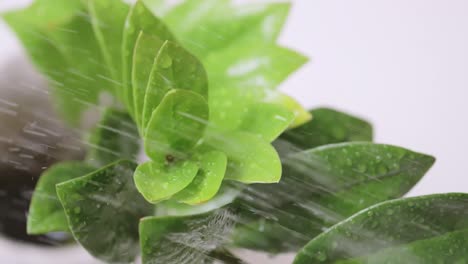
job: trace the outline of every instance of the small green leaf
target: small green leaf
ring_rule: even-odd
[[[283,172],[282,181],[275,185],[260,185],[248,186],[239,199],[250,208],[262,215],[269,215],[277,221],[267,221],[263,223],[264,228],[272,229],[280,226],[278,233],[290,230],[291,234],[287,239],[278,239],[268,234],[264,234],[254,228],[250,228],[249,233],[255,233],[259,236],[270,237],[271,247],[262,247],[261,250],[294,251],[303,246],[306,241],[321,233],[324,228],[328,228],[355,213],[367,207],[387,200],[401,197],[415,185],[434,163],[433,157],[392,146],[367,143],[348,143],[344,144],[331,145],[302,152],[283,158]],[[239,245],[252,245],[250,241],[234,241]],[[261,245],[257,245],[254,249],[259,249]],[[298,206],[295,201],[302,201]]]
[[[113,109],[107,109],[104,113],[102,119],[96,126],[91,133],[88,145],[90,146],[86,159],[90,163],[98,167],[107,165],[120,159],[136,160],[140,146],[139,145],[139,138],[137,129],[131,117],[125,112]]]
[[[294,264],[317,263],[338,263],[352,259],[358,258],[348,263],[386,263],[383,259],[392,259],[393,263],[433,263],[432,255],[437,259],[442,259],[444,263],[457,263],[447,259],[460,260],[460,256],[466,256],[467,239],[460,239],[461,232],[468,231],[468,194],[439,194],[434,195],[396,200],[382,203],[363,211],[336,225],[311,241],[297,254]],[[447,239],[457,243],[457,244],[448,243]],[[403,253],[395,255],[391,253]]]
[[[129,9],[129,5],[119,0],[84,0],[88,2],[88,8],[95,36],[99,44],[101,52],[106,63],[109,74],[110,81],[115,83],[115,91],[116,93],[123,89],[122,84],[122,58],[121,53],[122,51],[123,29]]]
[[[309,122],[299,127],[285,132],[278,141],[279,144],[290,144],[295,151],[308,149],[324,145],[338,143],[354,141],[372,141],[373,135],[372,126],[366,121],[332,109],[324,108],[321,108],[310,111],[314,118]]]
[[[119,263],[128,263],[133,262],[139,251],[138,242],[138,222],[140,218],[151,213],[151,206],[145,202],[134,186],[132,177],[136,164],[129,161],[119,161],[83,177],[62,183],[57,185],[57,194],[65,210],[70,228],[75,239],[92,255],[106,262]]]
[[[173,89],[178,89],[189,90],[202,96],[207,100],[208,94],[208,84],[207,75],[201,62],[176,43],[167,41],[161,49],[152,68],[148,86],[145,96],[142,123],[145,127],[149,121],[154,110],[160,103],[166,94]]]
[[[246,131],[254,134],[259,135],[266,141],[271,142],[279,136],[282,132],[288,128],[295,118],[294,113],[283,107],[279,105],[272,104],[266,103],[261,103],[252,106],[249,111],[240,128],[242,131]]]
[[[122,95],[129,111],[133,115],[135,115],[134,108],[133,90],[131,86],[131,79],[134,51],[137,39],[141,31],[142,31],[150,35],[156,36],[163,41],[168,40],[174,40],[174,38],[163,22],[156,18],[141,0],[139,0],[131,9],[127,18],[124,29],[124,35],[122,48],[123,72],[123,80],[124,88],[122,91]]]
[[[185,203],[195,205],[203,203],[213,198],[218,193],[225,175],[227,164],[227,156],[222,152],[216,151],[212,151],[199,155],[199,165],[200,169],[195,179],[189,186],[179,193],[174,198],[179,201]]]
[[[199,170],[197,163],[192,161],[172,161],[172,163],[166,162],[155,162],[152,161],[139,165],[134,174],[135,183],[140,193],[144,196],[146,200],[152,203],[156,203],[170,198],[191,184]]]
[[[208,121],[208,106],[206,100],[201,96],[193,92],[185,90],[172,90],[166,94],[160,105],[154,111],[146,131],[146,136],[144,140],[146,154],[154,161],[165,161],[168,156],[179,158],[186,158],[188,154],[203,136]]]
[[[133,94],[135,117],[137,123],[141,130],[144,130],[144,126],[142,125],[143,107],[151,72],[153,66],[156,62],[157,55],[165,43],[156,36],[147,34],[141,31],[136,42],[133,56],[132,79]]]
[[[57,196],[55,185],[87,174],[95,170],[94,167],[78,162],[67,162],[57,164],[45,171],[41,176],[36,186],[36,188],[33,194],[30,206],[27,225],[27,230],[28,234],[45,234],[50,232],[63,231],[69,231],[67,219],[62,206]]]
[[[148,217],[141,220],[140,225],[140,239],[142,251],[142,262],[146,264],[150,263],[155,264],[159,263],[164,264],[193,263],[210,263],[213,261],[212,257],[208,256],[210,252],[225,244],[236,221],[236,216],[233,210],[225,208],[221,208],[204,214],[187,216]]]
[[[225,178],[246,183],[278,183],[281,177],[281,163],[276,151],[268,142],[253,134],[241,132],[220,133],[212,131],[209,132],[205,144],[211,148],[224,152],[228,157],[228,166]]]

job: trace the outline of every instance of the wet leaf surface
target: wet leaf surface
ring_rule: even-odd
[[[104,261],[114,263],[128,263],[133,262],[139,251],[138,242],[138,223],[141,218],[150,214],[152,210],[151,206],[144,200],[135,187],[132,176],[136,166],[132,161],[119,161],[85,176],[62,183],[57,185],[57,193],[65,211],[71,232],[76,240],[92,255]]]
[[[434,258],[444,263],[454,263],[466,260],[466,251],[467,241],[465,236],[468,226],[468,194],[439,194],[434,195],[396,200],[382,203],[367,209],[336,225],[317,237],[305,246],[298,254],[295,260],[294,264],[311,263],[343,263],[389,263],[383,261],[388,260],[392,263],[434,263]]]

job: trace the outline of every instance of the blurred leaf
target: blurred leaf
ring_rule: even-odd
[[[225,153],[228,158],[228,164],[225,178],[246,183],[277,183],[281,177],[281,163],[275,149],[266,141],[252,134],[241,132],[222,133],[211,131],[207,134],[205,145],[211,148],[216,149]]]
[[[183,161],[163,162],[152,161],[139,165],[134,174],[135,183],[140,193],[144,196],[146,200],[152,203],[157,203],[163,200],[167,200],[188,186],[193,181],[199,170],[197,163],[190,161]]]
[[[313,148],[324,145],[338,143],[356,141],[372,141],[373,135],[372,126],[366,121],[335,110],[324,108],[321,108],[310,111],[314,119],[294,129],[284,132],[275,144],[281,151],[279,152],[296,152],[302,150]]]
[[[212,151],[200,155],[198,164],[200,168],[196,177],[190,185],[182,191],[176,195],[175,199],[184,203],[196,205],[206,202],[211,199],[216,195],[220,188],[226,172],[227,164],[227,156],[222,152],[216,151]]]
[[[129,161],[119,161],[85,176],[66,182],[57,185],[57,194],[65,210],[70,228],[75,239],[92,255],[106,262],[119,263],[128,263],[133,262],[139,251],[138,242],[138,223],[140,218],[151,213],[152,208],[144,200],[135,188],[132,177],[136,164]]]
[[[142,262],[155,264],[159,263],[164,264],[193,263],[212,263],[214,260],[210,253],[225,243],[236,221],[235,212],[230,209],[222,208],[204,214],[188,216],[146,217],[140,223],[140,239],[142,251]]]
[[[122,51],[123,57],[123,80],[124,88],[122,92],[122,97],[126,103],[127,108],[132,115],[135,115],[134,108],[133,89],[131,86],[131,77],[133,61],[133,56],[137,39],[141,31],[145,32],[146,34],[155,36],[163,41],[168,40],[174,40],[174,38],[164,23],[154,16],[151,12],[141,0],[138,0],[135,5],[131,8],[126,21],[124,29],[123,47]]]
[[[106,68],[100,63],[101,55],[99,46],[94,36],[91,23],[87,17],[83,15],[84,8],[79,0],[61,1],[42,0],[34,2],[31,6],[25,9],[8,13],[3,16],[12,29],[16,32],[34,63],[47,78],[53,89],[53,95],[60,113],[73,125],[78,125],[83,112],[92,105],[97,103],[100,92],[104,90],[111,90],[114,84],[107,80]]]
[[[132,81],[135,119],[141,131],[141,134],[143,134],[145,126],[142,124],[145,96],[149,82],[151,71],[155,63],[157,63],[156,59],[158,54],[165,43],[156,36],[150,35],[142,31],[141,31],[136,42],[133,56]]]
[[[166,94],[160,105],[154,111],[146,131],[146,136],[144,140],[146,154],[154,161],[164,161],[170,156],[178,159],[187,157],[189,153],[203,136],[208,121],[208,106],[206,100],[201,96],[188,90],[172,90]]]
[[[107,109],[104,113],[101,121],[97,124],[95,129],[93,129],[88,143],[90,147],[86,158],[89,163],[98,167],[107,165],[120,159],[136,160],[140,146],[139,145],[139,138],[137,129],[131,117],[125,112],[113,109]]]
[[[122,85],[122,52],[123,28],[130,8],[129,5],[119,0],[82,0],[87,2],[87,4],[95,36],[98,42],[101,52],[106,63],[110,79],[115,85],[115,92],[121,91],[123,89]]]
[[[283,93],[277,92],[279,93],[274,93],[269,95],[266,100],[270,103],[278,104],[294,113],[294,121],[290,124],[290,128],[295,128],[300,126],[312,120],[312,114],[305,110],[303,106],[295,99]]]
[[[415,185],[434,163],[433,157],[392,146],[367,143],[347,143],[318,148],[298,153],[283,159],[283,172],[282,181],[275,185],[258,185],[248,186],[240,197],[241,202],[247,207],[251,214],[270,219],[263,222],[263,227],[256,222],[243,228],[254,235],[236,235],[247,240],[234,242],[238,245],[251,247],[253,242],[248,240],[258,240],[254,236],[263,236],[268,238],[270,244],[264,243],[253,248],[272,252],[292,251],[296,250],[325,229],[337,223],[355,213],[367,207],[386,200],[401,197]],[[278,229],[278,231],[267,233],[261,232],[262,229]],[[278,234],[290,232],[290,236],[286,239]]]
[[[152,67],[149,81],[144,100],[142,123],[143,126],[146,127],[155,108],[159,105],[166,94],[173,89],[180,89],[189,90],[200,95],[206,99],[208,98],[208,82],[205,70],[201,62],[176,43],[170,42],[166,42],[161,49]]]
[[[203,58],[229,46],[236,46],[243,43],[275,42],[286,20],[290,7],[290,3],[260,3],[245,5],[233,5],[231,1],[223,0],[213,0],[200,2],[195,0],[188,0],[183,2],[165,14],[163,19],[176,34],[183,45],[200,58]],[[159,13],[156,9],[154,13]]]
[[[278,137],[281,133],[287,129],[289,125],[293,122],[294,118],[294,113],[283,107],[278,105],[266,103],[261,103],[252,106],[246,116],[242,123],[240,128],[242,131],[246,131],[256,135],[260,135],[265,141],[271,142]]]
[[[466,260],[468,242],[466,238],[461,236],[468,230],[468,194],[439,194],[434,195],[396,200],[382,203],[359,213],[329,229],[306,245],[298,254],[295,260],[294,264],[311,263],[344,263],[377,263],[396,263],[434,263],[436,259],[443,263],[455,263]]]
[[[27,230],[28,234],[45,234],[50,232],[63,231],[69,231],[68,224],[65,213],[56,193],[56,184],[61,183],[88,174],[95,170],[95,168],[80,162],[67,162],[63,163],[59,163],[51,167],[42,174],[36,186],[36,188],[33,194],[30,206],[27,225]]]

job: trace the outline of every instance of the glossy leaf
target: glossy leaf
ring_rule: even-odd
[[[83,0],[87,2],[88,10],[90,15],[95,36],[97,40],[109,74],[109,80],[115,84],[115,93],[118,95],[123,88],[122,81],[122,58],[121,53],[122,51],[123,29],[129,9],[129,5],[119,0]]]
[[[136,160],[140,146],[139,143],[140,142],[137,129],[131,117],[125,112],[113,109],[106,109],[101,120],[92,131],[88,144],[90,147],[86,158],[89,163],[97,166],[104,166],[114,162],[120,159]]]
[[[324,108],[321,108],[310,111],[313,117],[313,120],[294,129],[285,132],[275,144],[281,146],[286,151],[288,147],[293,152],[317,147],[329,144],[356,141],[372,141],[373,137],[373,130],[371,125],[366,121],[361,119],[332,109]]]
[[[239,132],[221,133],[210,131],[207,136],[205,144],[211,148],[224,152],[228,158],[228,165],[225,178],[246,183],[277,183],[281,177],[281,163],[276,151],[268,142],[253,134]]]
[[[190,161],[160,162],[151,161],[146,163],[139,165],[135,172],[134,177],[137,188],[146,200],[152,203],[156,203],[170,198],[191,184],[197,174],[199,167],[196,162]]]
[[[404,253],[399,255],[393,255],[393,263],[416,263],[429,263],[422,261],[432,255],[437,259],[442,259],[445,264],[448,259],[460,260],[460,256],[466,256],[466,250],[467,243],[466,239],[460,239],[460,232],[468,230],[468,194],[439,194],[434,195],[396,200],[383,203],[365,210],[338,224],[314,239],[299,252],[295,260],[294,264],[311,263],[334,263],[356,258],[358,259],[347,263],[383,263],[383,259],[390,258],[389,254],[399,252]],[[457,243],[448,243],[447,239]],[[452,259],[448,253],[454,254]],[[428,262],[432,263],[433,259]]]
[[[322,147],[295,154],[283,159],[283,172],[282,181],[275,185],[260,185],[248,186],[239,199],[251,211],[256,215],[260,215],[273,220],[264,221],[262,229],[256,221],[238,232],[246,232],[261,236],[271,243],[258,245],[253,248],[271,252],[295,251],[324,230],[357,212],[367,207],[387,200],[401,197],[414,186],[434,163],[433,157],[392,146],[367,143],[348,143]],[[236,245],[252,246],[253,242],[246,238],[258,240],[254,235],[246,235],[240,234],[246,241],[235,241]],[[263,229],[278,229],[278,231],[267,234],[260,231]],[[287,232],[292,234],[286,238],[274,235]]]
[[[154,161],[165,161],[168,156],[176,158],[187,158],[188,153],[192,150],[201,138],[203,137],[208,120],[208,106],[206,100],[201,96],[190,91],[182,90],[172,90],[166,94],[160,105],[154,111],[146,131],[146,136],[144,140],[146,154]]]
[[[95,168],[80,162],[67,162],[57,164],[48,169],[42,174],[36,186],[36,188],[33,194],[30,206],[27,225],[27,230],[28,234],[45,234],[50,232],[63,231],[68,231],[69,229],[65,213],[56,193],[56,184],[58,184],[90,173],[95,170]]]
[[[140,223],[140,239],[142,251],[142,262],[155,264],[159,263],[164,264],[193,263],[211,263],[214,259],[208,254],[212,251],[225,244],[235,222],[236,221],[235,212],[230,209],[222,208],[204,214],[189,216],[146,217]]]
[[[223,152],[215,151],[200,154],[198,163],[200,168],[196,177],[193,182],[177,195],[175,199],[181,202],[194,205],[200,204],[206,202],[214,197],[218,192],[221,186],[227,167],[227,157]]]
[[[136,42],[141,31],[142,31],[150,35],[156,36],[163,41],[168,40],[174,40],[174,38],[164,23],[154,16],[151,12],[141,0],[139,0],[131,9],[126,20],[124,29],[123,48],[122,53],[123,59],[123,79],[124,87],[122,95],[129,111],[133,115],[135,114],[134,109],[133,89],[131,86],[131,77],[133,61],[133,56]]]
[[[266,141],[271,142],[278,137],[281,133],[287,129],[289,125],[293,122],[295,117],[294,113],[283,107],[278,105],[265,103],[260,103],[262,104],[253,105],[249,110],[246,117],[241,125],[240,129],[254,134],[259,135]]]
[[[142,124],[146,127],[155,108],[159,105],[166,94],[171,90],[178,89],[189,90],[200,95],[206,99],[208,96],[208,82],[205,70],[201,62],[183,48],[177,44],[172,42],[166,42],[161,49],[152,67],[148,85],[144,99],[143,120]]]
[[[129,161],[119,161],[85,176],[66,182],[57,185],[57,194],[65,210],[70,228],[75,239],[92,255],[106,262],[119,263],[128,263],[133,262],[139,251],[138,242],[138,222],[140,218],[151,213],[151,207],[144,200],[135,188],[132,177],[136,164]]]
[[[144,130],[144,126],[142,125],[144,100],[146,94],[151,72],[151,70],[156,62],[156,58],[158,54],[163,46],[164,42],[156,36],[150,35],[142,31],[141,31],[136,42],[133,56],[132,79],[133,94],[135,117],[137,123],[141,130]]]

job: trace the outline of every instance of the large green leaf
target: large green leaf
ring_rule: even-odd
[[[87,2],[89,14],[90,15],[95,36],[98,41],[102,55],[105,61],[108,70],[110,81],[115,83],[115,93],[118,95],[123,88],[122,83],[122,58],[121,54],[122,50],[123,33],[123,29],[129,9],[129,5],[119,0],[82,0]]]
[[[197,176],[191,184],[177,195],[175,199],[181,202],[194,205],[206,202],[214,197],[218,193],[225,175],[227,164],[227,157],[223,152],[217,151],[213,151],[198,155],[199,162],[198,162],[200,169]]]
[[[164,23],[154,16],[151,12],[141,0],[139,0],[131,9],[128,15],[124,29],[124,35],[122,48],[123,72],[123,82],[124,88],[122,91],[122,95],[129,111],[133,115],[135,114],[134,107],[133,90],[131,84],[131,77],[133,61],[133,56],[136,42],[141,31],[142,31],[150,35],[156,36],[163,41],[168,40],[174,40],[174,38]]]
[[[285,132],[275,143],[281,153],[294,152],[318,147],[323,145],[354,141],[372,141],[373,137],[373,133],[372,126],[366,121],[356,117],[328,108],[321,108],[310,111],[313,117],[313,120],[294,129]]]
[[[295,154],[283,159],[283,172],[282,181],[275,185],[260,185],[248,186],[240,197],[240,201],[255,215],[260,215],[272,220],[263,221],[261,225],[255,221],[249,225],[243,226],[236,237],[241,239],[233,242],[238,245],[271,252],[294,251],[327,228],[357,212],[372,205],[386,200],[400,197],[409,191],[420,179],[434,163],[434,158],[429,156],[393,146],[368,143],[348,143],[326,146]],[[263,229],[269,230],[277,228],[277,232],[263,233]],[[289,231],[290,236],[281,235]],[[260,245],[255,245],[255,241],[261,241]],[[251,234],[241,234],[246,232]]]
[[[467,239],[462,237],[468,229],[468,194],[439,194],[435,195],[396,200],[382,203],[359,213],[331,228],[308,243],[298,254],[295,260],[294,264],[317,263],[350,263],[435,263],[434,260],[440,260],[436,263],[455,263],[466,260],[468,243]],[[388,259],[391,262],[383,262]]]
[[[68,231],[69,229],[67,220],[63,208],[58,199],[56,191],[56,184],[61,183],[88,174],[95,170],[95,168],[80,162],[68,162],[57,164],[45,171],[41,176],[36,186],[36,188],[33,194],[30,206],[27,225],[27,230],[28,234],[42,234],[59,231]]]
[[[148,202],[157,203],[163,200],[167,200],[188,186],[193,181],[199,170],[197,163],[192,161],[170,161],[158,162],[152,161],[139,165],[134,175],[135,183],[139,191]]]
[[[208,94],[208,82],[206,73],[202,64],[192,55],[176,43],[167,41],[163,46],[160,51],[152,68],[150,77],[144,100],[144,105],[142,121],[143,127],[146,127],[155,108],[159,105],[166,94],[173,89],[180,89],[189,90],[202,96],[207,100]]]
[[[128,263],[133,262],[139,251],[138,242],[138,221],[144,216],[150,214],[152,209],[139,194],[134,185],[132,176],[136,165],[129,161],[119,161],[85,176],[66,182],[57,185],[57,194],[65,210],[70,228],[75,239],[92,255],[106,262],[119,263]]]
[[[136,160],[140,146],[139,143],[140,142],[137,129],[131,117],[125,112],[113,109],[106,109],[101,120],[92,131],[90,137],[88,144],[90,147],[86,158],[89,163],[98,167],[107,165],[120,159]]]
[[[253,134],[241,132],[222,133],[214,131],[208,131],[205,143],[207,147],[222,151],[228,156],[228,165],[225,178],[246,183],[277,183],[281,177],[281,162],[275,149],[271,146],[269,142]]]
[[[168,92],[160,104],[153,113],[148,125],[144,141],[146,154],[154,161],[164,161],[170,156],[177,158],[187,158],[189,153],[199,141],[203,137],[208,120],[208,106],[206,100],[200,95],[190,91],[177,89]]]
[[[142,251],[142,262],[155,264],[159,263],[164,264],[195,263],[212,263],[213,259],[209,254],[212,251],[225,244],[234,225],[236,220],[236,216],[233,210],[226,208],[221,208],[204,214],[187,216],[147,217],[140,222],[140,239]]]
[[[142,124],[143,114],[143,108],[146,94],[151,72],[154,64],[156,63],[157,56],[163,46],[164,42],[156,36],[151,35],[141,31],[136,42],[133,56],[132,79],[133,97],[134,103],[135,119],[143,135],[144,127]]]

